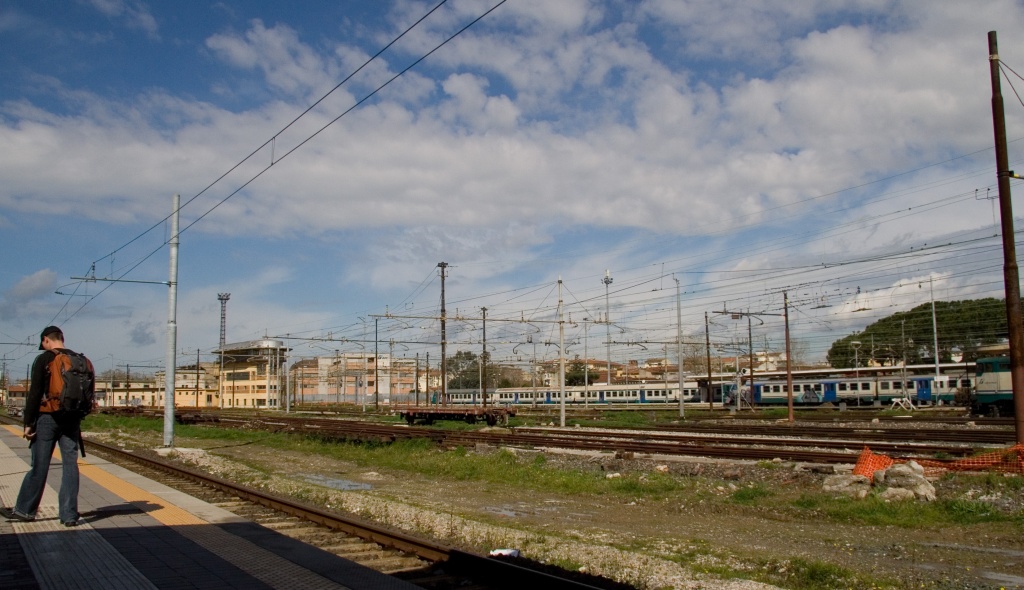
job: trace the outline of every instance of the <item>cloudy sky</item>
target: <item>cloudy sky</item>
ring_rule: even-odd
[[[886,315],[930,300],[1002,296],[987,32],[998,31],[1012,169],[1024,138],[1024,80],[1024,6],[1019,2],[900,1],[474,0],[306,2],[299,5],[272,1],[12,0],[0,6],[0,350],[14,377],[25,370],[42,326],[62,325],[71,347],[88,353],[100,368],[163,366],[168,312],[169,236],[173,194],[181,195],[177,323],[182,364],[199,352],[208,361],[219,340],[220,293],[229,293],[227,341],[285,337],[297,356],[372,349],[439,359],[440,263],[445,261],[449,351],[482,349],[481,308],[487,307],[487,345],[498,360],[534,354],[556,357],[558,281],[561,277],[567,354],[605,358],[608,337],[614,361],[655,357],[675,336],[678,301],[684,338],[703,339],[704,313],[710,313],[712,339],[725,350],[746,336],[746,324],[716,310],[758,312],[754,340],[775,351],[783,345],[782,292],[789,293],[793,334],[807,359],[821,359],[831,342]]]

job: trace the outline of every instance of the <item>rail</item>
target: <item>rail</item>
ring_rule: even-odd
[[[412,554],[430,562],[444,562],[446,571],[477,580],[488,588],[516,589],[528,587],[549,588],[566,588],[572,590],[601,590],[597,586],[535,570],[502,560],[461,550],[427,539],[417,537],[396,529],[350,515],[339,514],[295,499],[272,494],[189,468],[124,450],[98,441],[86,440],[87,447],[122,460],[135,463],[230,494],[237,497],[383,546]],[[19,423],[8,416],[0,416],[0,422],[14,424]]]

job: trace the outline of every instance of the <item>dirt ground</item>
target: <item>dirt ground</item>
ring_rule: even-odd
[[[894,588],[1024,588],[1024,537],[1020,526],[998,523],[924,530],[840,524],[794,516],[797,512],[729,502],[728,497],[741,487],[755,485],[797,498],[802,490],[819,494],[829,468],[787,464],[697,461],[674,458],[616,458],[612,456],[546,452],[547,465],[599,470],[609,473],[652,472],[661,465],[676,477],[698,478],[704,485],[691,497],[645,501],[609,495],[572,497],[532,493],[478,482],[436,481],[403,472],[392,473],[320,457],[262,449],[251,445],[211,451],[218,457],[238,460],[275,474],[263,485],[283,491],[312,482],[337,489],[322,500],[340,508],[443,539],[452,544],[477,550],[514,546],[533,559],[567,563],[644,588],[769,588],[773,586],[737,581],[717,581],[692,572],[708,572],[712,575],[774,570],[770,578],[785,587],[785,572],[801,559],[836,564]],[[934,482],[939,498],[977,498],[982,491],[960,480]],[[1010,511],[1022,509],[1024,498],[1017,495],[986,498]],[[802,587],[834,587],[825,579],[809,586],[805,576]],[[617,561],[634,561],[630,567],[612,565]],[[494,453],[497,449],[479,448],[477,453]],[[192,457],[189,461],[201,465],[203,460]]]

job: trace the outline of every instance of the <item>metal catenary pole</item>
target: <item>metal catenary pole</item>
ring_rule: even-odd
[[[164,408],[163,439],[163,447],[174,447],[174,428],[175,396],[174,392],[176,359],[176,338],[177,334],[176,315],[179,233],[179,214],[180,194],[175,194],[172,201],[172,210],[170,242],[170,256],[167,335]]]
[[[562,279],[558,278],[558,311],[559,333],[559,372],[560,426],[565,428],[565,374],[564,333],[563,308],[562,291]]]
[[[788,292],[784,292],[784,309],[785,331],[786,360],[787,388],[788,422],[794,422],[793,378],[792,373],[791,345],[788,306]]]
[[[445,280],[447,263],[442,261],[437,265],[440,270],[441,286],[440,328],[441,344],[440,342],[441,356],[440,363],[441,381],[440,402],[443,406],[447,401],[447,379],[446,348],[447,344],[446,337],[446,317],[445,294]]]
[[[679,393],[679,415],[681,418],[685,417],[684,402],[684,384],[683,367],[682,344],[681,315],[680,283],[678,278],[672,277],[676,283],[676,301],[677,323],[676,338],[677,360],[678,364],[677,373]]]

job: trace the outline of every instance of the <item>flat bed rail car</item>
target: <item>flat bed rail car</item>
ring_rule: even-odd
[[[472,407],[445,405],[432,405],[428,406],[396,406],[392,408],[392,412],[397,413],[410,425],[418,421],[429,425],[438,420],[464,421],[470,424],[483,421],[492,426],[499,424],[507,424],[510,417],[514,417],[517,411],[513,408],[495,406],[491,407]]]

